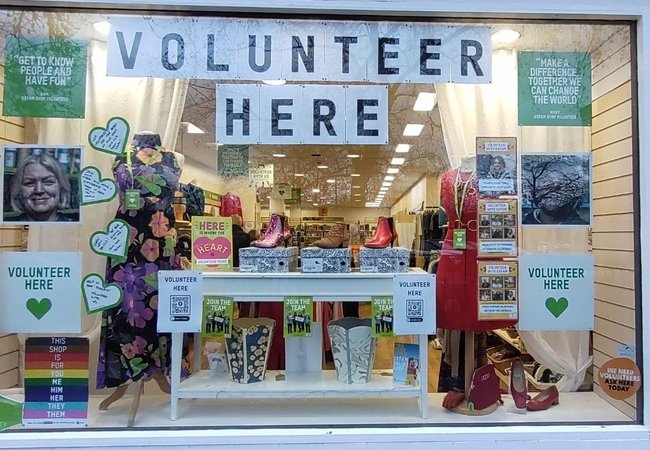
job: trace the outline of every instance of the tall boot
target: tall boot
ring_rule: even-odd
[[[265,233],[261,238],[251,243],[251,246],[263,248],[274,248],[284,241],[283,226],[281,216],[276,214],[272,214]]]
[[[386,217],[380,216],[378,222],[377,227],[374,236],[370,239],[364,242],[364,246],[368,248],[385,248],[392,244],[393,237],[389,223]]]
[[[346,248],[349,244],[349,233],[347,233],[347,228],[346,223],[338,222],[330,227],[326,236],[314,242],[312,245],[317,247],[324,248]]]

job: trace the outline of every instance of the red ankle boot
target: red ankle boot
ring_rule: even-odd
[[[385,248],[392,244],[393,240],[393,236],[390,225],[386,217],[380,216],[378,222],[377,227],[375,233],[371,239],[365,241],[364,246],[368,248]]]

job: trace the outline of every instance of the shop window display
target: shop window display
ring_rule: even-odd
[[[628,24],[514,23],[523,40],[505,44],[493,43],[491,35],[505,24],[409,21],[284,20],[212,17],[114,15],[71,12],[36,12],[29,20],[17,9],[3,15],[5,81],[24,96],[5,96],[3,148],[3,222],[29,223],[28,254],[81,252],[83,280],[78,287],[82,330],[69,331],[89,344],[58,355],[62,370],[79,370],[87,388],[74,403],[85,404],[75,427],[227,427],[237,425],[374,425],[407,424],[476,423],[472,416],[489,414],[494,423],[558,423],[570,414],[577,423],[638,423],[640,334],[634,325],[640,306],[637,279],[633,199],[639,193],[633,181],[633,133],[610,140],[599,132],[617,125],[607,113],[615,105],[633,119],[633,94],[623,92],[636,75],[602,68],[637,56],[618,52],[631,41]],[[37,328],[55,298],[32,286],[15,293],[0,286],[0,313],[17,309],[0,322],[0,333],[21,333],[21,348],[2,373],[18,370],[19,379],[2,387],[0,394],[27,410],[42,393],[33,386],[53,386],[66,376],[45,373],[30,334],[65,340],[61,332]],[[220,311],[201,309],[201,329],[159,332],[159,315],[193,323],[191,304],[205,299],[158,289],[159,271],[191,270],[198,251],[202,256],[200,270],[205,298],[217,296],[230,306]],[[28,415],[30,428],[71,426],[69,415]],[[2,277],[11,277],[18,265],[11,252],[0,253]],[[60,104],[85,97],[85,113],[81,119]],[[47,181],[62,192],[40,216],[33,205],[46,207]],[[18,176],[37,189],[18,203]],[[261,419],[271,411],[290,411],[303,401],[294,416]],[[78,86],[78,57],[89,69],[84,87]],[[360,417],[343,417],[336,411],[353,404]],[[100,34],[91,24],[109,21],[110,33]],[[65,271],[65,266],[43,272],[43,279]],[[227,33],[219,46],[212,28]],[[64,387],[56,403],[71,402]],[[32,173],[38,162],[50,171]],[[159,296],[170,300],[162,311]],[[435,286],[435,296],[421,293]]]

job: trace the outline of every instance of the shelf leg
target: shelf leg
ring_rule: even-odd
[[[419,347],[420,371],[420,411],[422,419],[426,419],[428,414],[428,337],[425,333],[417,336]]]
[[[178,392],[181,379],[182,348],[183,338],[183,333],[172,333],[171,364],[171,395],[170,397],[171,401],[170,408],[172,421],[176,420],[178,416]]]
[[[198,373],[201,369],[201,364],[202,350],[203,352],[202,345],[202,333],[194,333],[194,354],[193,373]]]

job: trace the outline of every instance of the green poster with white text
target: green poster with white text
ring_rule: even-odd
[[[591,103],[591,57],[590,53],[574,52],[518,52],[518,126],[590,126],[592,118]]]
[[[9,37],[6,41],[3,116],[62,118],[85,118],[86,71],[87,67],[87,42],[65,39],[29,38]]]

